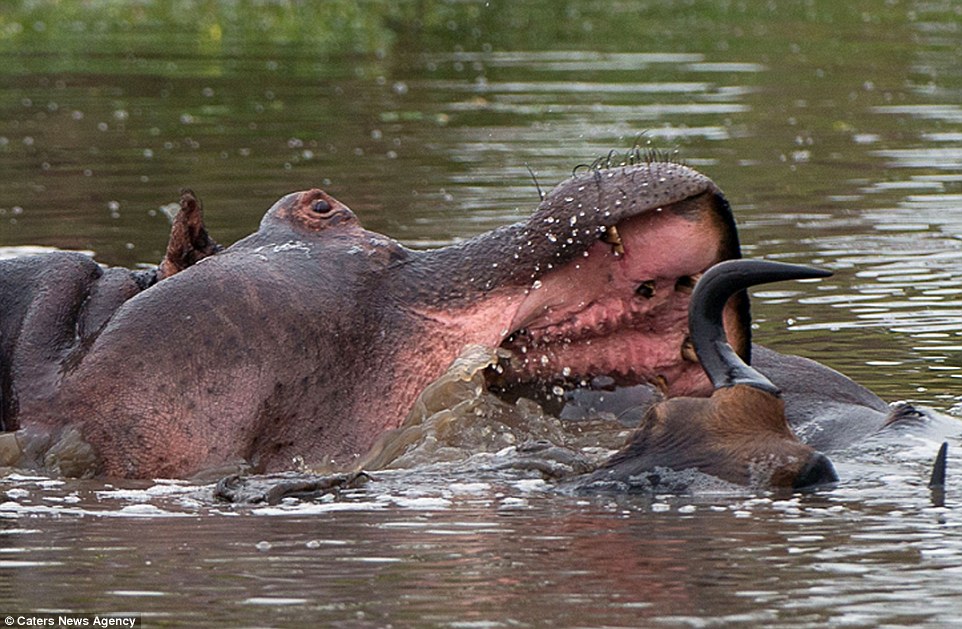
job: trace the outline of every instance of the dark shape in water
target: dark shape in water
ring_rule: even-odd
[[[943,442],[937,454],[933,467],[928,487],[933,488],[944,488],[946,483],[947,452],[948,446],[948,442]]]
[[[255,478],[233,475],[223,478],[217,483],[212,496],[217,500],[234,503],[266,504],[271,505],[277,504],[285,498],[291,498],[303,500],[313,500],[329,494],[337,494],[342,491],[359,487],[371,479],[370,475],[362,472],[318,476],[286,473],[260,476]]]

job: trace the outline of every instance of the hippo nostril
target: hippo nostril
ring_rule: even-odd
[[[835,468],[829,459],[824,455],[816,451],[808,460],[796,478],[793,483],[793,489],[800,489],[837,482],[838,478]]]
[[[328,212],[332,209],[330,203],[323,199],[319,199],[313,203],[312,208],[313,211],[320,214]]]
[[[655,293],[655,280],[647,280],[639,284],[635,291],[636,296],[643,299],[651,299]]]
[[[695,286],[696,280],[691,276],[682,276],[677,279],[675,285],[675,290],[683,293],[690,294]]]

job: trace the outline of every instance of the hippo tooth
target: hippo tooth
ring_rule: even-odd
[[[686,337],[681,346],[681,356],[686,361],[694,363],[698,363],[699,361],[692,342],[689,337]]]
[[[624,246],[616,227],[614,225],[607,227],[605,232],[601,239],[602,241],[612,245],[612,251],[616,256],[623,255],[625,252]]]

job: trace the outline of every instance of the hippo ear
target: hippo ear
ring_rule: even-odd
[[[201,203],[190,189],[184,189],[181,194],[179,211],[173,221],[165,256],[158,269],[157,278],[159,280],[169,277],[191,266],[202,259],[218,253],[224,248],[210,237],[203,221],[203,208]]]

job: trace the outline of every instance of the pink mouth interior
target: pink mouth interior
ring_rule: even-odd
[[[698,276],[720,258],[719,234],[702,215],[683,217],[655,209],[617,225],[621,248],[598,240],[582,257],[546,274],[530,288],[510,327],[512,332],[501,345],[515,354],[502,377],[507,383],[551,383],[582,387],[594,377],[604,374],[623,386],[652,382],[668,395],[708,395],[712,389],[699,363],[691,361],[692,351],[683,352],[688,336],[687,313],[691,290]]]

